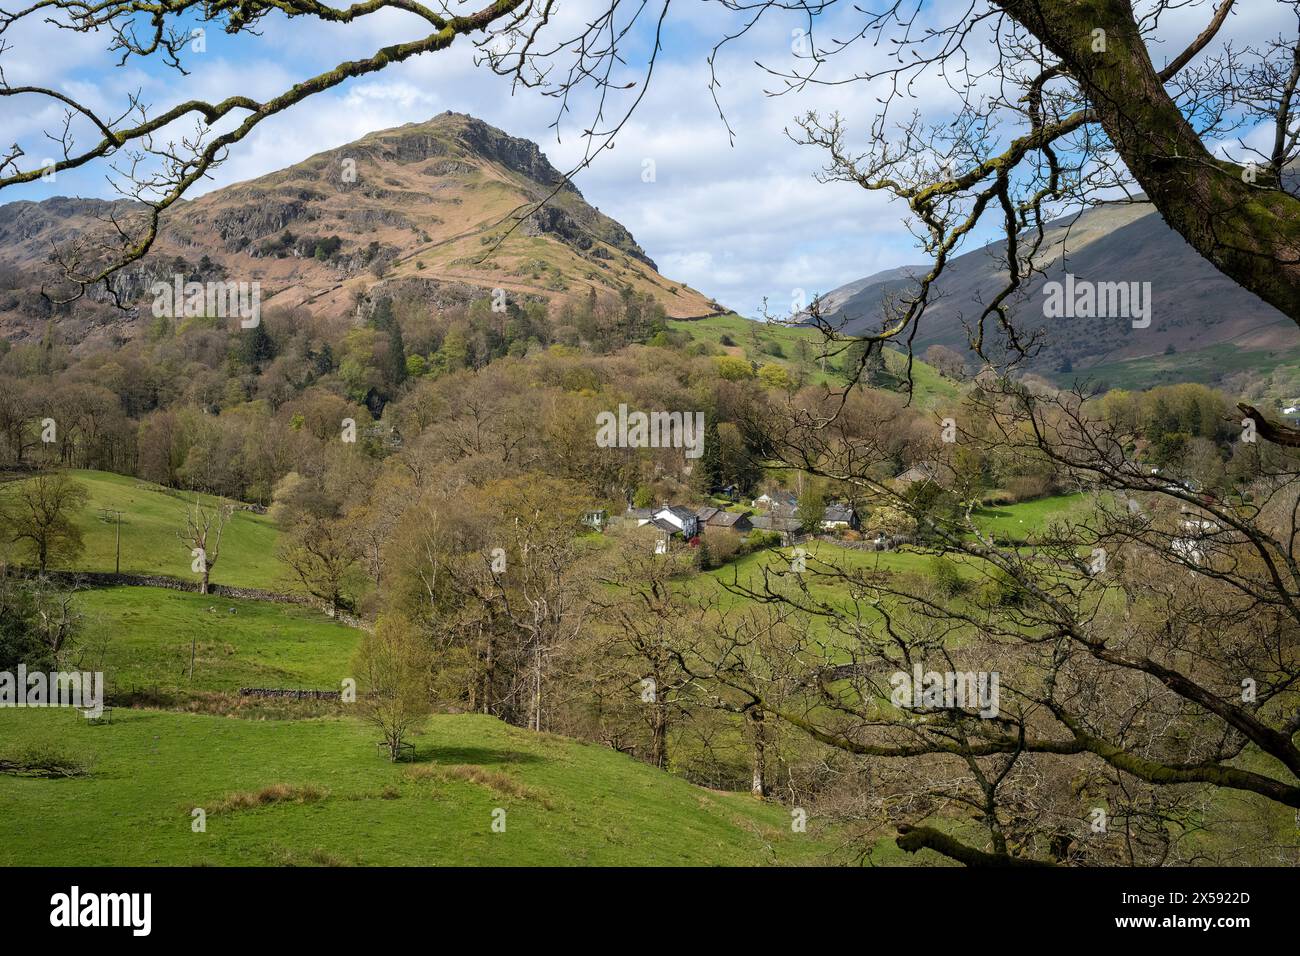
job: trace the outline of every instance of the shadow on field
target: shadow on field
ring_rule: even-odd
[[[536,755],[522,752],[483,747],[435,746],[430,748],[419,747],[411,763],[463,764],[476,765],[524,764],[540,762],[542,758]]]

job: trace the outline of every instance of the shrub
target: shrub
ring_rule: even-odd
[[[86,775],[89,771],[82,762],[49,744],[33,744],[9,757],[0,758],[0,773],[21,776],[44,777],[73,777]]]
[[[955,562],[943,556],[934,556],[929,563],[930,576],[937,590],[944,596],[951,599],[969,590],[970,585],[960,574]]]
[[[1026,501],[1040,498],[1048,494],[1052,489],[1051,479],[1045,475],[1022,475],[1011,478],[1006,485],[1016,501]]]
[[[736,381],[753,378],[754,371],[750,363],[746,360],[732,356],[719,356],[714,359],[718,375],[722,378],[731,381]]]
[[[723,566],[736,558],[743,550],[741,538],[736,532],[727,530],[713,530],[708,532],[706,538],[702,538],[697,554],[697,560],[702,571]]]
[[[978,599],[980,604],[986,607],[1015,607],[1021,605],[1025,596],[1024,592],[1018,582],[1004,571],[996,569],[988,580],[980,588]]]
[[[748,537],[746,544],[748,552],[754,552],[769,548],[778,547],[781,542],[781,534],[775,531],[759,530],[754,530]]]

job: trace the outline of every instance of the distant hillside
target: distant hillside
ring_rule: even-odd
[[[844,355],[823,360],[821,355],[824,339],[820,332],[810,327],[752,320],[732,313],[698,320],[670,322],[670,328],[690,336],[691,341],[709,350],[744,359],[760,367],[773,364],[784,367],[796,380],[841,387],[847,380],[843,370]],[[955,399],[959,386],[919,359],[912,362],[911,376],[914,400],[924,407]],[[907,372],[905,353],[889,347],[884,353],[887,371],[894,379],[880,387],[902,389]]]
[[[1027,368],[1067,379],[1104,366],[1110,374],[1119,374],[1127,363],[1225,346],[1272,355],[1271,362],[1300,347],[1300,329],[1280,312],[1220,274],[1167,225],[1148,203],[1101,207],[1050,224],[1038,263],[1045,273],[1030,282],[1012,309],[1023,330],[1043,329],[1044,348]],[[962,255],[949,262],[913,342],[918,355],[934,343],[968,351],[969,339],[966,327],[1002,287],[1006,274],[1001,262],[1004,246],[1000,241]],[[1067,273],[1092,282],[1151,282],[1152,306],[1150,328],[1135,328],[1127,318],[1044,318],[1045,283],[1062,281]],[[883,300],[906,292],[927,267],[918,266],[879,273],[839,287],[823,297],[823,314],[855,333],[879,325]],[[1201,377],[1214,369],[1200,368]]]
[[[511,136],[473,117],[447,112],[427,122],[373,133],[354,143],[318,154],[286,169],[179,204],[168,213],[162,237],[147,258],[117,275],[114,286],[130,300],[145,304],[150,284],[181,272],[190,280],[261,281],[264,307],[305,305],[324,317],[350,316],[386,291],[427,301],[432,309],[462,304],[500,287],[512,294],[545,298],[619,293],[625,288],[652,295],[671,317],[695,317],[718,311],[707,296],[658,274],[655,264],[623,226],[587,203],[575,186],[567,185],[493,249],[528,206],[550,196],[563,179],[534,143]],[[133,214],[131,203],[59,198],[0,206],[0,327],[5,338],[17,342],[41,334],[52,317],[69,343],[114,344],[137,335],[145,322],[128,318],[102,300],[81,300],[70,308],[57,308],[41,295],[42,285],[56,278],[48,262],[51,245],[107,237],[107,217]]]

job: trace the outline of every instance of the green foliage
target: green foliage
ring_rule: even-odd
[[[721,356],[713,358],[718,376],[729,381],[740,381],[754,377],[754,371],[749,361],[731,356]]]
[[[274,342],[268,332],[265,323],[260,322],[251,328],[240,330],[236,338],[236,357],[242,364],[257,369],[275,357],[276,351]]]
[[[22,662],[31,671],[58,669],[68,658],[82,629],[82,623],[68,605],[62,592],[45,583],[17,578],[4,573],[0,578],[0,671],[12,672]]]
[[[796,511],[802,530],[811,533],[817,531],[825,515],[826,503],[826,497],[819,487],[810,486],[808,490],[799,498]]]
[[[48,568],[76,560],[85,548],[81,526],[78,520],[89,499],[89,488],[64,473],[44,473],[32,478],[11,483],[0,490],[0,531],[8,543],[16,546],[37,569],[43,572]]]
[[[793,385],[788,371],[780,365],[771,364],[760,367],[758,375],[759,380],[765,387],[782,390],[789,390]]]
[[[771,548],[779,547],[783,536],[778,532],[759,529],[750,533],[747,540],[750,551],[758,551]]]
[[[696,459],[692,467],[691,479],[693,487],[701,496],[706,495],[713,488],[723,483],[722,458],[722,445],[717,420],[709,419],[706,424],[701,457]]]
[[[409,620],[390,614],[380,619],[375,629],[363,636],[356,660],[356,670],[361,675],[363,692],[360,701],[365,719],[375,726],[387,748],[391,760],[396,761],[402,757],[402,746],[424,721],[431,710],[431,675],[433,671],[432,649]]]
[[[1024,589],[1015,579],[999,568],[992,568],[989,572],[988,579],[978,588],[977,601],[981,606],[992,608],[1003,607],[1017,607],[1022,604],[1026,596]]]
[[[317,241],[314,251],[314,257],[320,261],[327,261],[333,258],[338,252],[343,241],[336,235]]]
[[[945,598],[951,599],[967,592],[970,588],[970,583],[962,577],[956,564],[951,559],[941,555],[937,555],[931,558],[928,566],[929,576],[935,587]]]
[[[447,333],[437,354],[436,366],[440,371],[448,373],[459,371],[467,367],[469,360],[469,347],[467,337],[462,329],[454,328]]]

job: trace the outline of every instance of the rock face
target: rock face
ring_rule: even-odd
[[[325,318],[356,317],[359,302],[374,301],[375,286],[414,295],[434,308],[446,308],[502,288],[510,295],[546,299],[620,293],[625,287],[653,296],[673,318],[699,316],[714,311],[707,296],[664,278],[625,227],[589,205],[533,142],[511,136],[471,116],[448,112],[426,122],[373,133],[352,144],[319,153],[289,168],[178,204],[165,216],[162,235],[148,256],[113,278],[115,292],[142,307],[151,283],[181,275],[188,281],[260,281],[267,307],[305,307]],[[0,331],[13,342],[43,335],[51,320],[73,348],[117,343],[140,334],[148,317],[147,306],[133,316],[111,307],[103,290],[67,306],[54,305],[40,290],[54,288],[59,278],[49,261],[51,247],[75,243],[94,250],[110,241],[109,218],[128,219],[141,211],[131,204],[59,197],[39,203],[18,202],[0,207]]]

